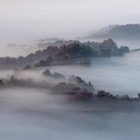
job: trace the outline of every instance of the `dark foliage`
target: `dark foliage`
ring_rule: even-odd
[[[51,73],[49,69],[46,69],[45,72],[44,70],[42,74],[45,76],[52,77],[52,78],[65,79],[65,76],[61,74],[56,72],[52,73]]]
[[[30,65],[33,66],[37,67],[41,66],[60,65],[69,64],[73,64],[82,63],[80,64],[90,63],[90,58],[93,57],[102,57],[119,56],[127,52],[129,52],[129,48],[126,46],[121,46],[121,48],[119,49],[115,42],[111,39],[109,39],[100,43],[90,42],[82,43],[78,42],[74,42],[67,45],[59,46],[61,47],[54,46],[50,46],[45,49],[36,51],[35,53],[32,53],[26,56],[27,57],[20,56],[16,58],[10,57],[1,57],[0,60],[0,66],[10,67],[14,67],[14,68],[22,66],[21,67],[28,65],[29,67]]]

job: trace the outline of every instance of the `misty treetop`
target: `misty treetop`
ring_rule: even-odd
[[[129,52],[129,48],[126,46],[121,46],[121,48],[119,48],[115,42],[111,39],[109,39],[100,43],[98,42],[86,42],[82,43],[78,41],[74,41],[71,43],[67,45],[57,46],[49,46],[46,48],[42,50],[39,50],[33,53],[31,53],[25,57],[21,56],[15,58],[13,57],[1,57],[0,60],[0,66],[3,68],[16,68],[23,67],[27,65],[36,66],[42,66],[55,65],[70,64],[85,63],[89,63],[90,61],[89,57],[90,58],[95,57],[105,57],[116,56],[120,56],[127,52]]]

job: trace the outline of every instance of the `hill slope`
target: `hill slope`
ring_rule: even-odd
[[[111,25],[108,27],[104,29],[106,30],[102,30],[89,36],[91,38],[104,38],[102,39],[106,38],[121,39],[129,39],[136,40],[140,39],[140,24],[128,24],[124,25]]]

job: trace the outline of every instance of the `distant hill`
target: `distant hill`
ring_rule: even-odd
[[[107,38],[120,39],[126,39],[139,40],[140,38],[140,24],[128,24],[124,25],[111,25],[95,33],[94,33],[87,38],[96,38],[103,39]]]

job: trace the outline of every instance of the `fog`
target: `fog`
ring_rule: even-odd
[[[123,57],[103,57],[91,59],[91,64],[87,65],[77,65],[51,66],[35,68],[28,70],[17,69],[15,70],[0,70],[0,79],[3,78],[5,85],[2,85],[2,81],[0,81],[0,140],[41,140],[45,139],[50,140],[86,140],[84,139],[91,140],[125,140],[139,139],[140,135],[140,116],[139,99],[133,101],[121,100],[103,100],[83,101],[71,100],[64,94],[52,89],[55,85],[61,82],[69,82],[68,77],[72,75],[80,76],[84,81],[93,83],[94,88],[93,93],[96,93],[100,90],[104,90],[114,95],[124,95],[128,94],[131,97],[137,97],[137,95],[140,91],[139,81],[140,77],[140,51],[125,54]],[[139,0],[122,0],[108,0],[104,1],[100,0],[33,0],[0,0],[0,57],[7,56],[17,57],[21,55],[25,56],[32,52],[34,52],[40,48],[38,47],[39,39],[59,37],[58,38],[72,39],[85,37],[102,28],[111,24],[120,24],[139,23],[140,21],[139,14],[140,16]],[[131,50],[139,48],[139,42],[134,42],[126,40],[115,40],[119,46],[124,45],[128,45]],[[48,68],[52,72],[58,72],[66,77],[63,79],[57,79],[53,77],[45,76],[41,73]]]
[[[139,132],[140,113],[139,106],[139,102],[112,103],[105,103],[101,102],[97,103],[93,103],[69,102],[64,100],[64,98],[59,96],[50,94],[48,90],[31,89],[13,88],[11,89],[0,90],[0,95],[1,98],[0,103],[0,113],[1,111],[0,119],[1,123],[0,128],[0,136],[1,140],[8,140],[29,139],[33,140],[44,139],[44,138],[49,140],[66,139],[82,140],[87,139],[89,140],[96,139],[102,140],[103,139],[115,140],[120,139],[120,140],[127,139],[138,139],[140,135]]]
[[[138,139],[140,136],[139,125],[140,127],[140,116],[139,101],[95,101],[92,102],[72,101],[62,94],[55,93],[51,92],[51,90],[47,88],[48,82],[54,85],[62,81],[61,80],[47,77],[42,75],[42,72],[47,69],[50,69],[51,72],[58,72],[66,76],[67,79],[72,74],[79,76],[85,80],[86,82],[91,81],[95,88],[95,92],[99,90],[104,90],[108,91],[114,95],[118,94],[123,95],[127,94],[132,97],[136,97],[138,92],[140,91],[139,84],[140,71],[139,73],[140,65],[139,66],[140,56],[140,52],[134,52],[126,54],[122,57],[100,58],[93,58],[90,65],[78,65],[56,66],[44,67],[36,68],[29,70],[14,70],[0,71],[0,77],[4,77],[8,79],[12,75],[19,79],[32,79],[34,83],[28,82],[24,85],[12,85],[4,88],[0,87],[0,140],[9,140],[29,139],[34,140],[43,139],[52,140],[65,139],[82,140],[86,139],[91,140],[96,139],[101,140],[105,139],[114,140],[125,140]]]
[[[95,90],[100,90],[102,89],[110,92],[114,94],[115,95],[117,94],[122,95],[127,94],[131,96],[136,97],[138,92],[140,91],[139,82],[140,73],[139,71],[140,67],[139,63],[140,59],[139,54],[140,56],[140,52],[135,52],[127,54],[123,57],[119,57],[103,58],[93,58],[91,65],[81,66],[60,66],[50,67],[49,66],[50,70],[65,74],[66,76],[73,75],[71,74],[77,75],[81,77],[87,81],[91,81],[93,84],[95,88]]]
[[[21,79],[32,79],[36,82],[45,82],[54,83],[56,84],[62,80],[60,79],[57,80],[52,78],[47,77],[47,78],[42,75],[43,71],[46,69],[50,69],[51,72],[57,72],[64,75],[68,78],[69,76],[74,75],[79,76],[87,82],[91,82],[94,86],[96,91],[101,90],[105,90],[110,92],[115,95],[117,94],[122,95],[127,94],[135,98],[140,91],[139,83],[140,71],[139,73],[140,65],[139,63],[140,59],[140,52],[138,51],[136,52],[131,52],[121,57],[100,58],[93,58],[90,65],[74,65],[54,66],[35,68],[31,70],[24,71],[14,70],[1,71],[0,77],[7,77],[10,75],[14,75],[16,78]]]
[[[73,38],[78,37],[86,36],[103,27],[107,26],[111,24],[118,24],[139,23],[140,21],[139,16],[140,12],[139,7],[140,2],[137,0],[130,1],[126,0],[121,1],[117,0],[108,0],[104,1],[98,0],[86,0],[88,1],[80,0],[75,1],[73,0],[44,0],[9,0],[11,1],[5,0],[0,0],[0,43],[11,43],[29,41],[47,37],[63,37],[69,39]]]

